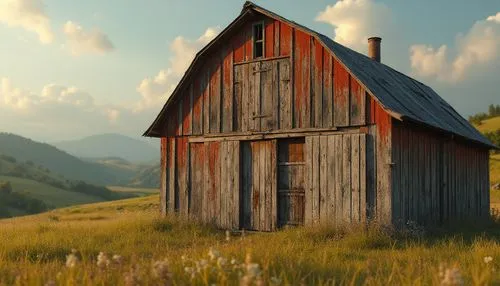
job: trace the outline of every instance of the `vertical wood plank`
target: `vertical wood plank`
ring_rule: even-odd
[[[334,126],[349,126],[349,96],[350,76],[348,72],[344,69],[342,65],[335,60],[334,65]]]
[[[160,164],[160,171],[161,175],[160,180],[160,212],[163,217],[167,214],[167,193],[168,189],[167,174],[167,155],[168,157],[167,148],[167,138],[163,137],[161,138],[160,147],[160,153],[161,157]]]
[[[312,90],[312,112],[313,122],[311,125],[314,127],[323,127],[322,120],[323,122],[323,49],[322,45],[313,38],[312,45],[312,57],[311,61],[312,67],[311,78],[312,76],[312,82],[311,86]]]
[[[326,128],[329,127],[333,127],[333,90],[332,81],[333,77],[332,64],[332,56],[327,52],[323,52],[323,81],[322,104],[322,126]]]
[[[260,71],[261,67],[261,62],[255,62],[250,64],[250,68],[249,73],[250,73],[249,92],[248,104],[249,108],[249,131],[260,131],[260,123],[261,119],[260,117],[261,113],[260,106],[260,102],[261,96],[260,97],[261,82],[261,75]]]
[[[292,110],[291,112],[292,104],[292,90],[290,86],[291,80],[290,60],[283,60],[279,62],[279,75],[280,79],[279,84],[280,85],[279,92],[279,115],[280,119],[279,124],[279,128],[284,130],[292,128]]]
[[[224,55],[222,73],[223,71],[222,83],[223,87],[222,91],[223,101],[223,110],[221,115],[222,127],[222,132],[233,132],[233,119],[236,115],[233,111],[234,104],[233,101],[234,96],[233,93],[234,82],[233,77],[233,53],[232,49],[225,48],[224,51]]]
[[[284,22],[280,21],[279,35],[280,39],[279,47],[280,51],[280,56],[290,56],[292,53],[292,34],[293,30],[292,29],[289,25]]]
[[[336,158],[335,156],[337,147],[336,144],[335,135],[329,135],[327,143],[327,173],[326,171],[327,179],[327,187],[326,189],[328,193],[327,214],[327,223],[331,224],[335,222],[336,216],[335,212],[336,210],[336,202],[337,198],[336,197],[335,187],[336,161],[335,163]]]
[[[341,224],[343,221],[343,172],[347,172],[344,168],[343,159],[343,151],[344,149],[343,144],[342,135],[335,135],[335,144],[336,148],[335,153],[335,196],[336,200],[335,213],[335,221],[337,225]]]
[[[350,125],[353,126],[364,125],[366,117],[365,112],[366,107],[365,106],[365,92],[364,88],[360,85],[356,79],[350,76],[350,86],[351,90],[350,105]]]
[[[261,147],[258,142],[251,142],[252,150],[252,165],[253,169],[252,174],[252,193],[251,197],[252,207],[252,229],[256,230],[260,230],[260,191],[259,193],[260,187],[260,165]]]
[[[360,175],[360,221],[364,224],[367,220],[367,203],[366,205],[367,199],[367,160],[367,138],[366,134],[359,134],[360,139],[359,144],[360,153],[359,151],[360,157],[360,167],[359,169]]]
[[[320,159],[319,166],[319,191],[319,221],[322,223],[327,223],[329,219],[328,216],[328,207],[330,199],[330,191],[328,185],[328,156],[329,152],[328,140],[328,136],[319,136],[319,155]]]
[[[270,58],[274,56],[274,46],[275,42],[274,29],[274,20],[270,19],[268,19],[265,24],[265,33],[264,31],[265,38],[264,36],[265,44],[265,50],[264,55],[266,58]]]
[[[240,171],[241,167],[240,146],[240,141],[233,141],[233,190],[231,190],[233,194],[233,202],[232,207],[233,211],[232,226],[233,229],[238,229],[240,225],[240,192],[241,194],[240,185]]]
[[[280,21],[276,20],[274,20],[274,56],[276,57],[280,55]]]
[[[219,133],[221,129],[221,77],[222,77],[221,73],[222,71],[220,62],[215,59],[212,63],[212,69],[211,67],[212,72],[210,78],[210,96],[209,94],[210,102],[210,119],[209,123],[210,133]]]
[[[294,117],[296,124],[294,127],[301,128],[306,128],[311,126],[311,36],[299,30],[295,30],[294,65],[294,85],[293,83],[294,91]]]
[[[204,87],[202,86],[202,82],[199,76],[196,76],[194,83],[194,90],[193,107],[192,114],[193,112],[192,133],[194,135],[201,135],[203,130],[203,93]]]
[[[275,230],[277,226],[277,212],[278,188],[277,181],[278,183],[277,156],[277,141],[273,140],[272,142],[270,159],[268,160],[270,167],[270,183],[269,181],[270,187],[270,195],[269,193],[270,201],[270,230]]]
[[[313,219],[312,215],[313,211],[312,203],[313,199],[312,195],[313,179],[313,161],[314,163],[313,154],[313,137],[308,135],[305,139],[305,148],[304,153],[306,165],[305,166],[306,168],[305,173],[307,174],[305,182],[305,202],[304,215],[305,225],[312,225]]]
[[[242,72],[242,97],[241,106],[242,104],[241,111],[241,132],[245,132],[249,130],[249,120],[252,112],[250,112],[250,104],[249,100],[250,96],[250,88],[251,84],[250,77],[250,64],[246,64],[241,66]]]
[[[351,135],[342,135],[343,144],[343,148],[342,152],[343,158],[342,160],[343,164],[342,192],[343,218],[343,222],[347,223],[352,221],[352,213],[351,204],[352,200],[351,195],[352,197],[351,186]]]
[[[172,213],[178,210],[175,205],[177,177],[176,174],[176,160],[177,162],[176,156],[177,152],[176,151],[176,143],[175,138],[171,137],[167,139],[168,143],[168,156],[169,172],[168,176],[169,188],[168,186],[169,192],[168,211]]]
[[[202,85],[204,86],[203,97],[203,133],[205,134],[210,133],[210,109],[211,111],[210,102],[210,78],[209,67],[205,66],[204,71],[203,73],[202,71]]]
[[[227,228],[227,214],[228,210],[227,207],[228,185],[229,177],[228,179],[229,172],[229,168],[228,164],[230,160],[228,158],[228,141],[224,141],[220,143],[220,163],[221,167],[220,176],[220,183],[219,190],[220,194],[219,198],[220,204],[218,219],[218,225],[223,228]]]
[[[187,93],[184,97],[182,109],[183,109],[182,114],[183,114],[182,123],[183,127],[182,130],[182,134],[185,135],[191,135],[192,129],[192,117],[193,95],[193,85],[191,84],[187,87],[186,92]]]
[[[359,222],[360,220],[360,170],[361,172],[360,165],[359,142],[359,134],[354,134],[350,136],[351,138],[351,167],[350,165],[351,174],[351,222]]]

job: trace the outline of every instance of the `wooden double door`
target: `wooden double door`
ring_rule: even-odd
[[[304,221],[305,193],[305,177],[304,138],[300,139],[272,140],[266,140],[243,142],[241,146],[241,156],[242,160],[241,171],[240,228],[264,231],[271,231],[286,225],[302,225]]]

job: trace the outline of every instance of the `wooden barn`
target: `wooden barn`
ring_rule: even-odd
[[[214,39],[198,53],[180,82],[155,120],[143,135],[161,138],[161,210],[163,214],[172,212],[213,223],[222,228],[272,231],[286,225],[309,225],[317,223],[360,223],[373,219],[385,224],[399,225],[410,220],[424,224],[441,223],[450,219],[485,217],[489,214],[489,188],[488,151],[495,147],[429,87],[379,62],[381,38],[369,38],[369,56],[365,56],[335,42],[329,38],[247,1],[239,16]]]

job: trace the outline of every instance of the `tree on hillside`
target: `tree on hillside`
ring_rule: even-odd
[[[5,193],[9,194],[12,193],[12,187],[10,182],[8,181],[4,182],[0,182],[0,193]]]

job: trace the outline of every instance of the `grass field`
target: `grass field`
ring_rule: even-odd
[[[5,176],[0,176],[0,181],[7,181],[11,182],[13,189],[18,192],[26,192],[30,197],[41,200],[47,204],[54,207],[63,207],[78,204],[84,204],[103,201],[105,199],[102,198],[62,189],[58,188],[32,180],[17,177]]]
[[[151,188],[142,188],[132,187],[114,186],[108,186],[107,188],[115,192],[131,193],[137,196],[145,196],[155,194],[159,192],[159,189]]]
[[[228,241],[225,233],[207,226],[181,220],[175,217],[159,218],[157,209],[158,195],[153,195],[134,199],[65,208],[39,215],[0,220],[0,284],[37,285],[213,285],[234,285],[240,282],[244,285],[331,285],[335,284],[362,285],[438,285],[444,280],[451,282],[463,282],[467,285],[492,285],[500,283],[500,224],[490,224],[478,232],[443,232],[420,237],[410,233],[394,235],[375,227],[348,231],[341,229],[330,229],[322,227],[290,229],[272,233],[231,234]]]

